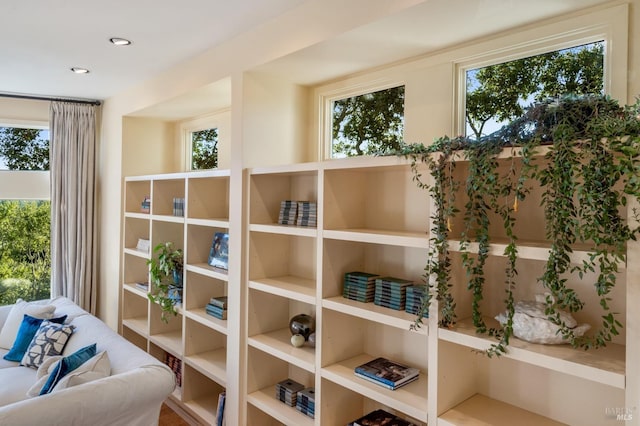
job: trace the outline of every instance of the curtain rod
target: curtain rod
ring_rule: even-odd
[[[28,95],[8,93],[0,93],[0,97],[34,100],[53,101],[75,103],[89,104],[97,106],[101,105],[101,101],[97,100],[83,99],[59,98],[55,97],[43,96]]]

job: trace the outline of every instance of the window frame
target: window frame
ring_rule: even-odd
[[[50,201],[51,197],[50,190],[50,171],[46,170],[42,171],[38,170],[0,170],[0,199],[7,200],[25,200],[32,201],[43,200]],[[50,130],[49,122],[36,120],[0,119],[0,127],[8,127],[25,128],[45,130]]]
[[[405,86],[405,97],[406,95],[406,82],[401,79],[379,79],[379,80],[363,82],[358,84],[351,84],[336,89],[323,92],[319,97],[320,123],[321,123],[320,130],[319,157],[323,160],[337,160],[341,158],[332,156],[333,111],[333,103],[336,101],[401,86]]]
[[[218,129],[218,164],[217,168],[220,168],[220,155],[221,129],[224,124],[219,112],[215,114],[206,116],[183,122],[180,125],[180,131],[182,136],[183,148],[183,163],[186,171],[199,171],[192,168],[192,133],[213,128]]]
[[[627,57],[628,9],[625,8],[624,13],[620,13],[620,8],[615,7],[571,19],[552,23],[537,30],[534,37],[527,38],[532,30],[517,33],[522,41],[511,46],[490,50],[470,57],[457,59],[454,63],[456,78],[454,82],[454,134],[466,134],[466,72],[475,69],[596,42],[602,41],[604,46],[603,81],[604,93],[625,103],[627,95],[626,82]],[[619,73],[625,72],[624,79]]]

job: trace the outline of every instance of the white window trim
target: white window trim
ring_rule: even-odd
[[[186,171],[192,171],[192,133],[195,132],[214,128],[218,129],[218,144],[220,143],[220,129],[223,125],[220,115],[229,111],[229,109],[225,109],[225,110],[210,114],[186,121],[180,123],[180,130],[183,146],[183,163]]]
[[[544,25],[533,30],[530,29],[516,34],[521,41],[509,46],[487,51],[470,57],[458,59],[455,63],[457,81],[455,87],[455,134],[465,134],[466,124],[465,120],[466,100],[466,71],[568,48],[600,41],[604,41],[604,55],[603,78],[604,92],[626,104],[627,89],[626,84],[628,25],[628,6],[625,4]]]
[[[331,90],[323,91],[318,98],[319,104],[319,115],[318,119],[321,124],[320,129],[319,158],[326,160],[334,160],[332,155],[333,107],[333,102],[339,100],[401,86],[406,86],[405,81],[396,79],[385,79],[387,78],[348,85],[343,87]]]
[[[0,170],[0,199],[5,200],[50,200],[50,171],[36,171],[24,170],[18,171]],[[10,119],[0,119],[0,127],[9,127],[28,128],[44,130],[49,128],[49,123],[45,121]]]

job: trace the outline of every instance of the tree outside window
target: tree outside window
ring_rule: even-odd
[[[496,130],[523,114],[527,106],[537,101],[569,95],[604,94],[604,42],[601,41],[480,68],[466,71],[466,96],[465,115],[466,133],[468,137],[478,139]]]
[[[25,191],[25,200],[0,200],[0,305],[12,304],[19,298],[26,300],[35,300],[50,297],[51,258],[50,253],[50,200],[31,200],[29,194]],[[49,170],[49,139],[48,130],[5,127],[0,127],[0,169],[5,169],[0,174],[0,180],[3,173],[29,173],[35,170]]]
[[[208,129],[192,132],[191,137],[192,152],[191,165],[192,170],[198,170],[213,169],[218,167],[218,128],[211,128]]]
[[[331,158],[337,158],[381,154],[399,149],[403,139],[404,121],[404,102],[405,86],[396,87],[338,100],[333,102],[332,117],[332,131]]]

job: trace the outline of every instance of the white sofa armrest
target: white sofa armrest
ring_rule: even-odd
[[[29,426],[43,423],[44,418],[48,426],[65,426],[76,425],[109,426],[117,425],[144,426],[157,425],[161,404],[175,388],[175,377],[169,368],[162,365],[150,365],[56,392],[46,395],[32,398],[0,408],[0,425]]]
[[[5,322],[13,306],[14,305],[3,305],[5,306],[0,306],[0,329],[1,329]]]

